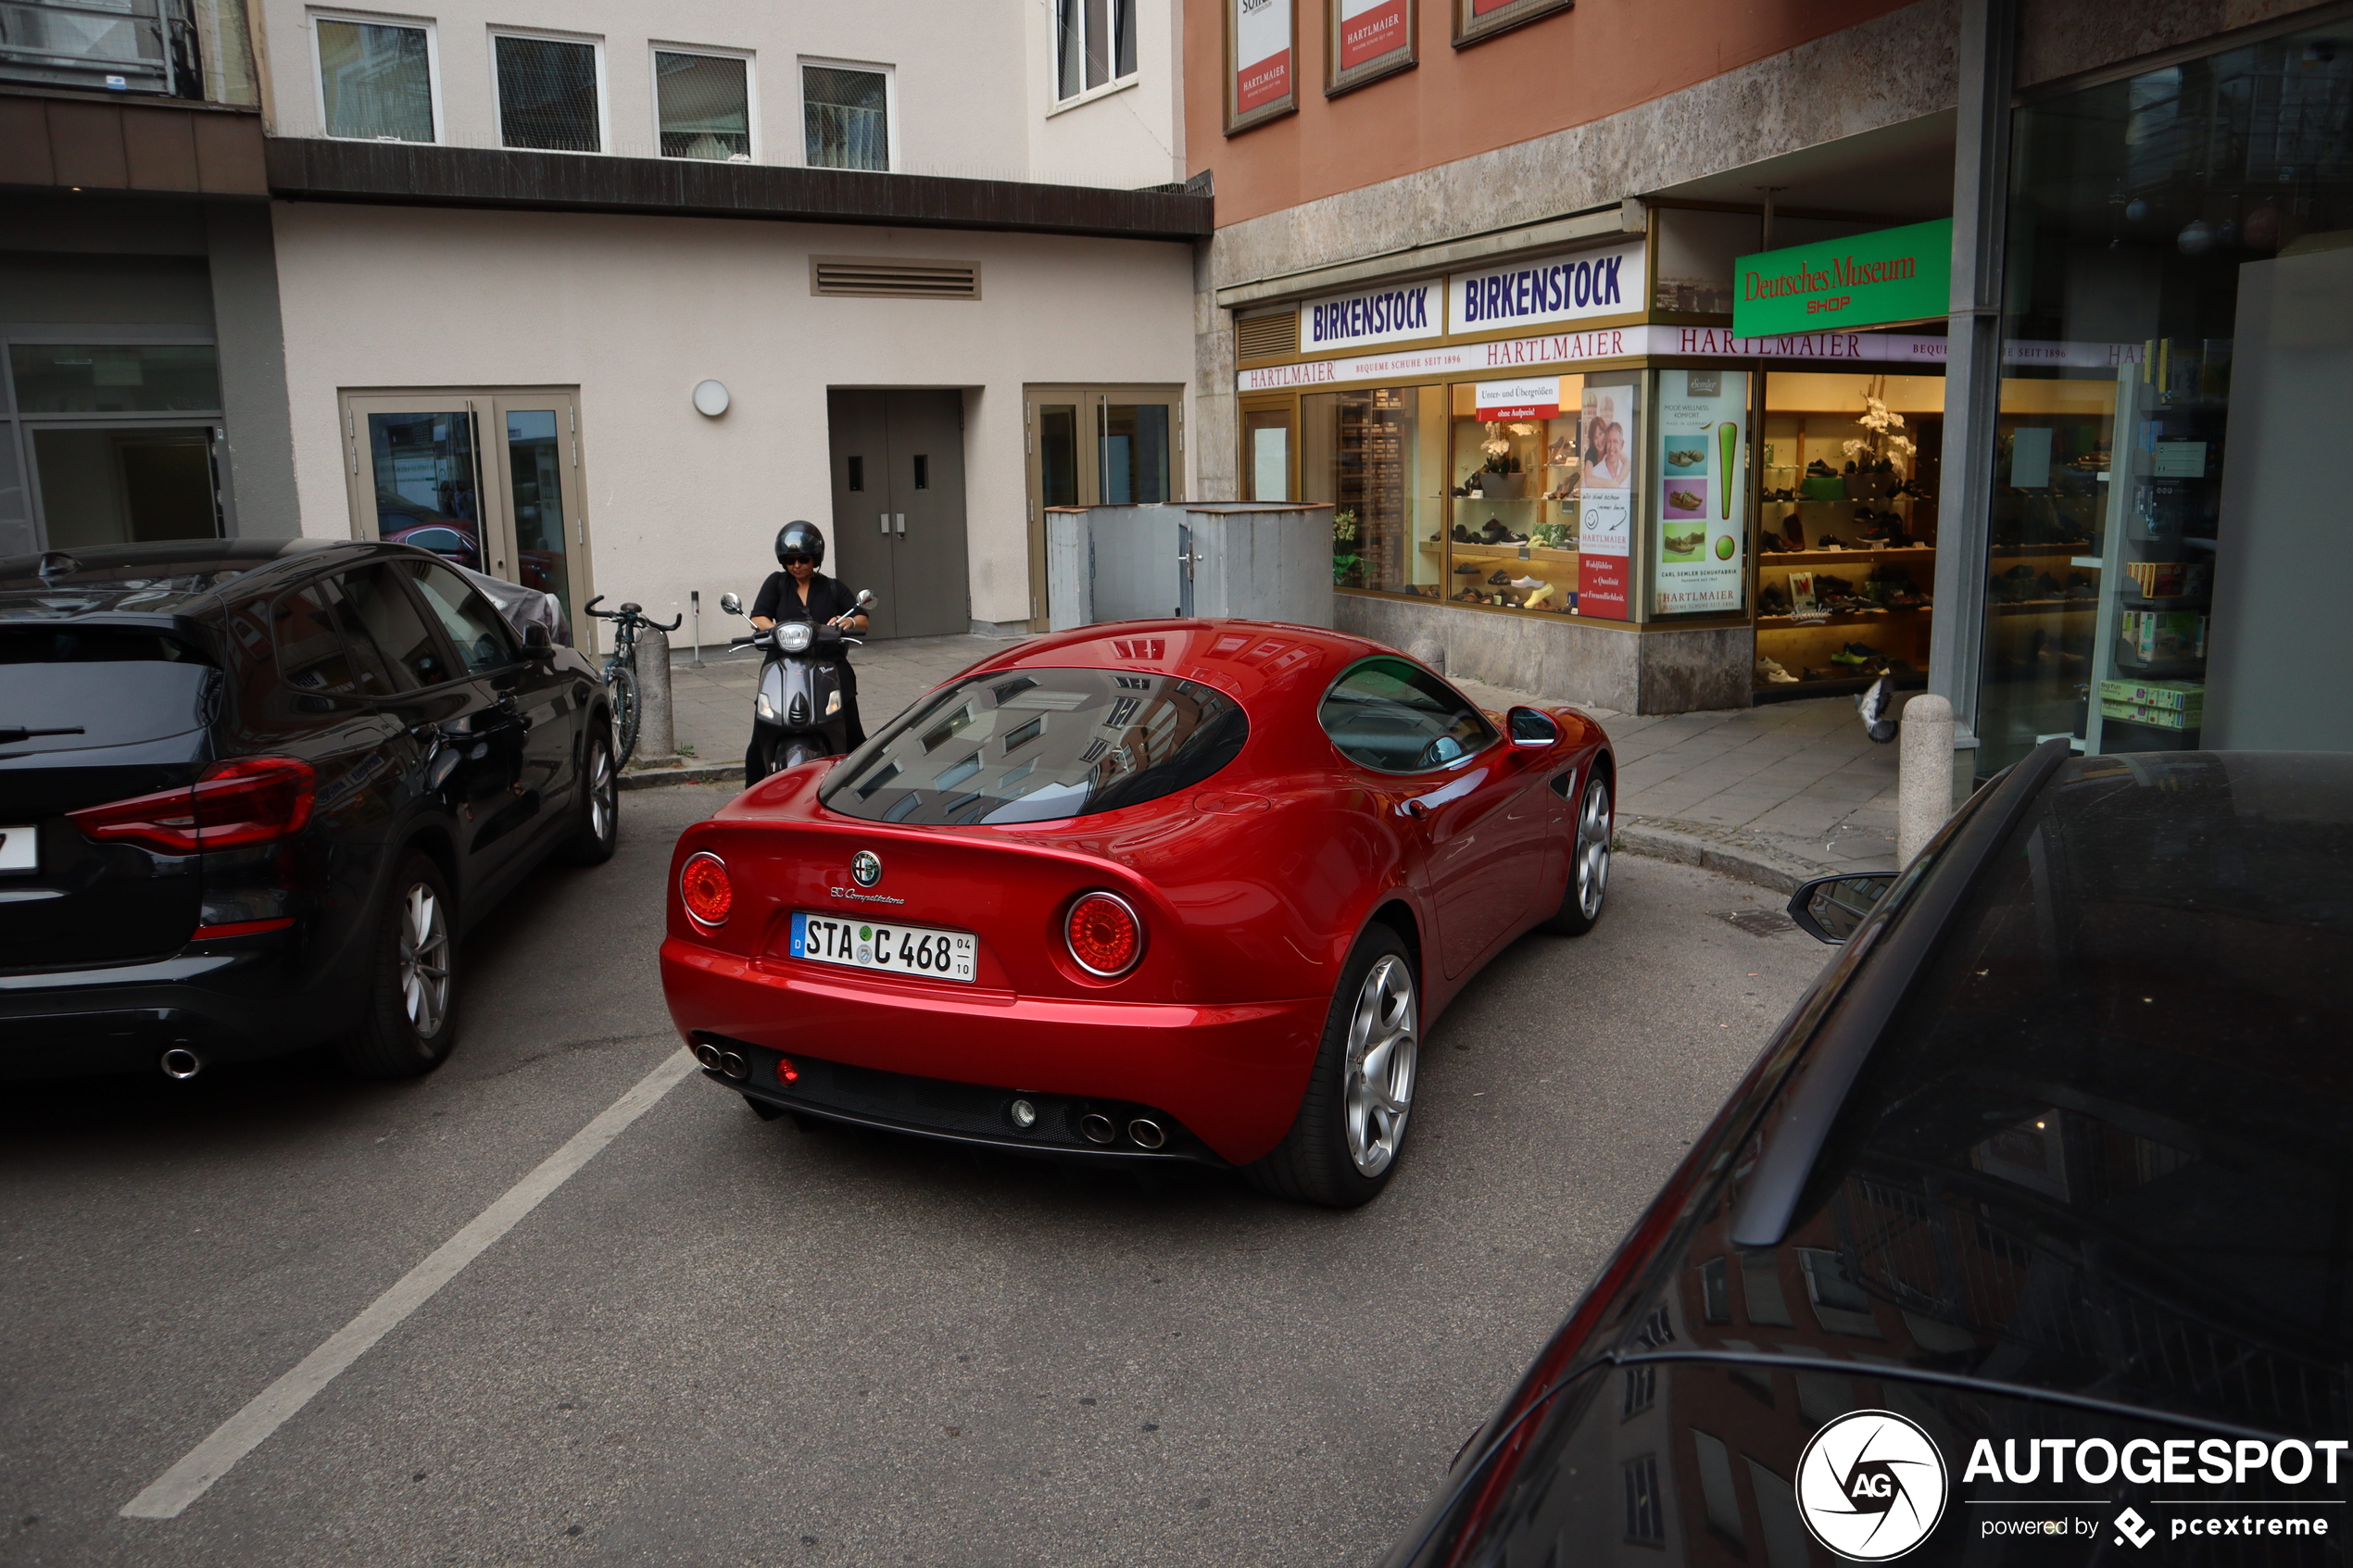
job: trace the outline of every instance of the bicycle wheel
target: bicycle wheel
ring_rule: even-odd
[[[638,694],[634,672],[628,666],[616,664],[607,671],[607,682],[611,706],[614,767],[618,769],[626,766],[633,753],[637,735],[640,717]]]

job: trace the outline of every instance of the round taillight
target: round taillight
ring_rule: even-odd
[[[1125,900],[1110,893],[1097,891],[1083,896],[1073,906],[1066,922],[1066,940],[1073,958],[1086,972],[1103,978],[1123,974],[1136,964],[1143,948],[1143,930],[1136,912]]]
[[[688,914],[703,925],[715,927],[725,922],[732,906],[732,886],[724,861],[714,854],[704,850],[688,858],[680,872],[680,894]]]

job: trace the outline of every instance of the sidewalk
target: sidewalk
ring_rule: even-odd
[[[1588,708],[1611,737],[1618,766],[1618,841],[1624,850],[1697,864],[1785,892],[1811,875],[1894,869],[1897,746],[1868,740],[1851,697],[1835,696],[1771,704],[1752,709],[1642,717]],[[751,654],[706,650],[704,666],[693,666],[689,650],[675,651],[673,678],[677,740],[691,762],[686,770],[632,770],[625,782],[637,788],[660,783],[739,779],[760,660]],[[1011,646],[1005,641],[953,635],[870,643],[856,654],[862,709],[870,731],[959,669]],[[1500,711],[1516,703],[1556,701],[1461,678],[1454,683],[1479,705]]]

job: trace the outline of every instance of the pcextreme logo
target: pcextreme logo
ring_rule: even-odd
[[[1901,1557],[1929,1537],[1943,1515],[1948,1492],[1948,1473],[1936,1445],[1919,1425],[1890,1411],[1868,1410],[1852,1412],[1824,1425],[1806,1446],[1793,1484],[1801,1518],[1813,1537],[1834,1554],[1851,1561],[1875,1562]]]

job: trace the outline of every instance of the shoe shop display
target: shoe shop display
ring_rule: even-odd
[[[1480,569],[1476,563],[1465,562],[1456,566],[1453,570],[1455,574],[1459,576],[1475,577],[1479,573]]]
[[[1457,521],[1452,529],[1451,537],[1453,542],[1462,543],[1475,542],[1474,536],[1463,523]]]
[[[1799,679],[1775,659],[1768,658],[1759,658],[1755,662],[1755,670],[1758,676],[1768,684],[1796,684]]]
[[[1490,575],[1486,580],[1490,585],[1501,585],[1508,583],[1511,580],[1508,572],[1499,568]]]

